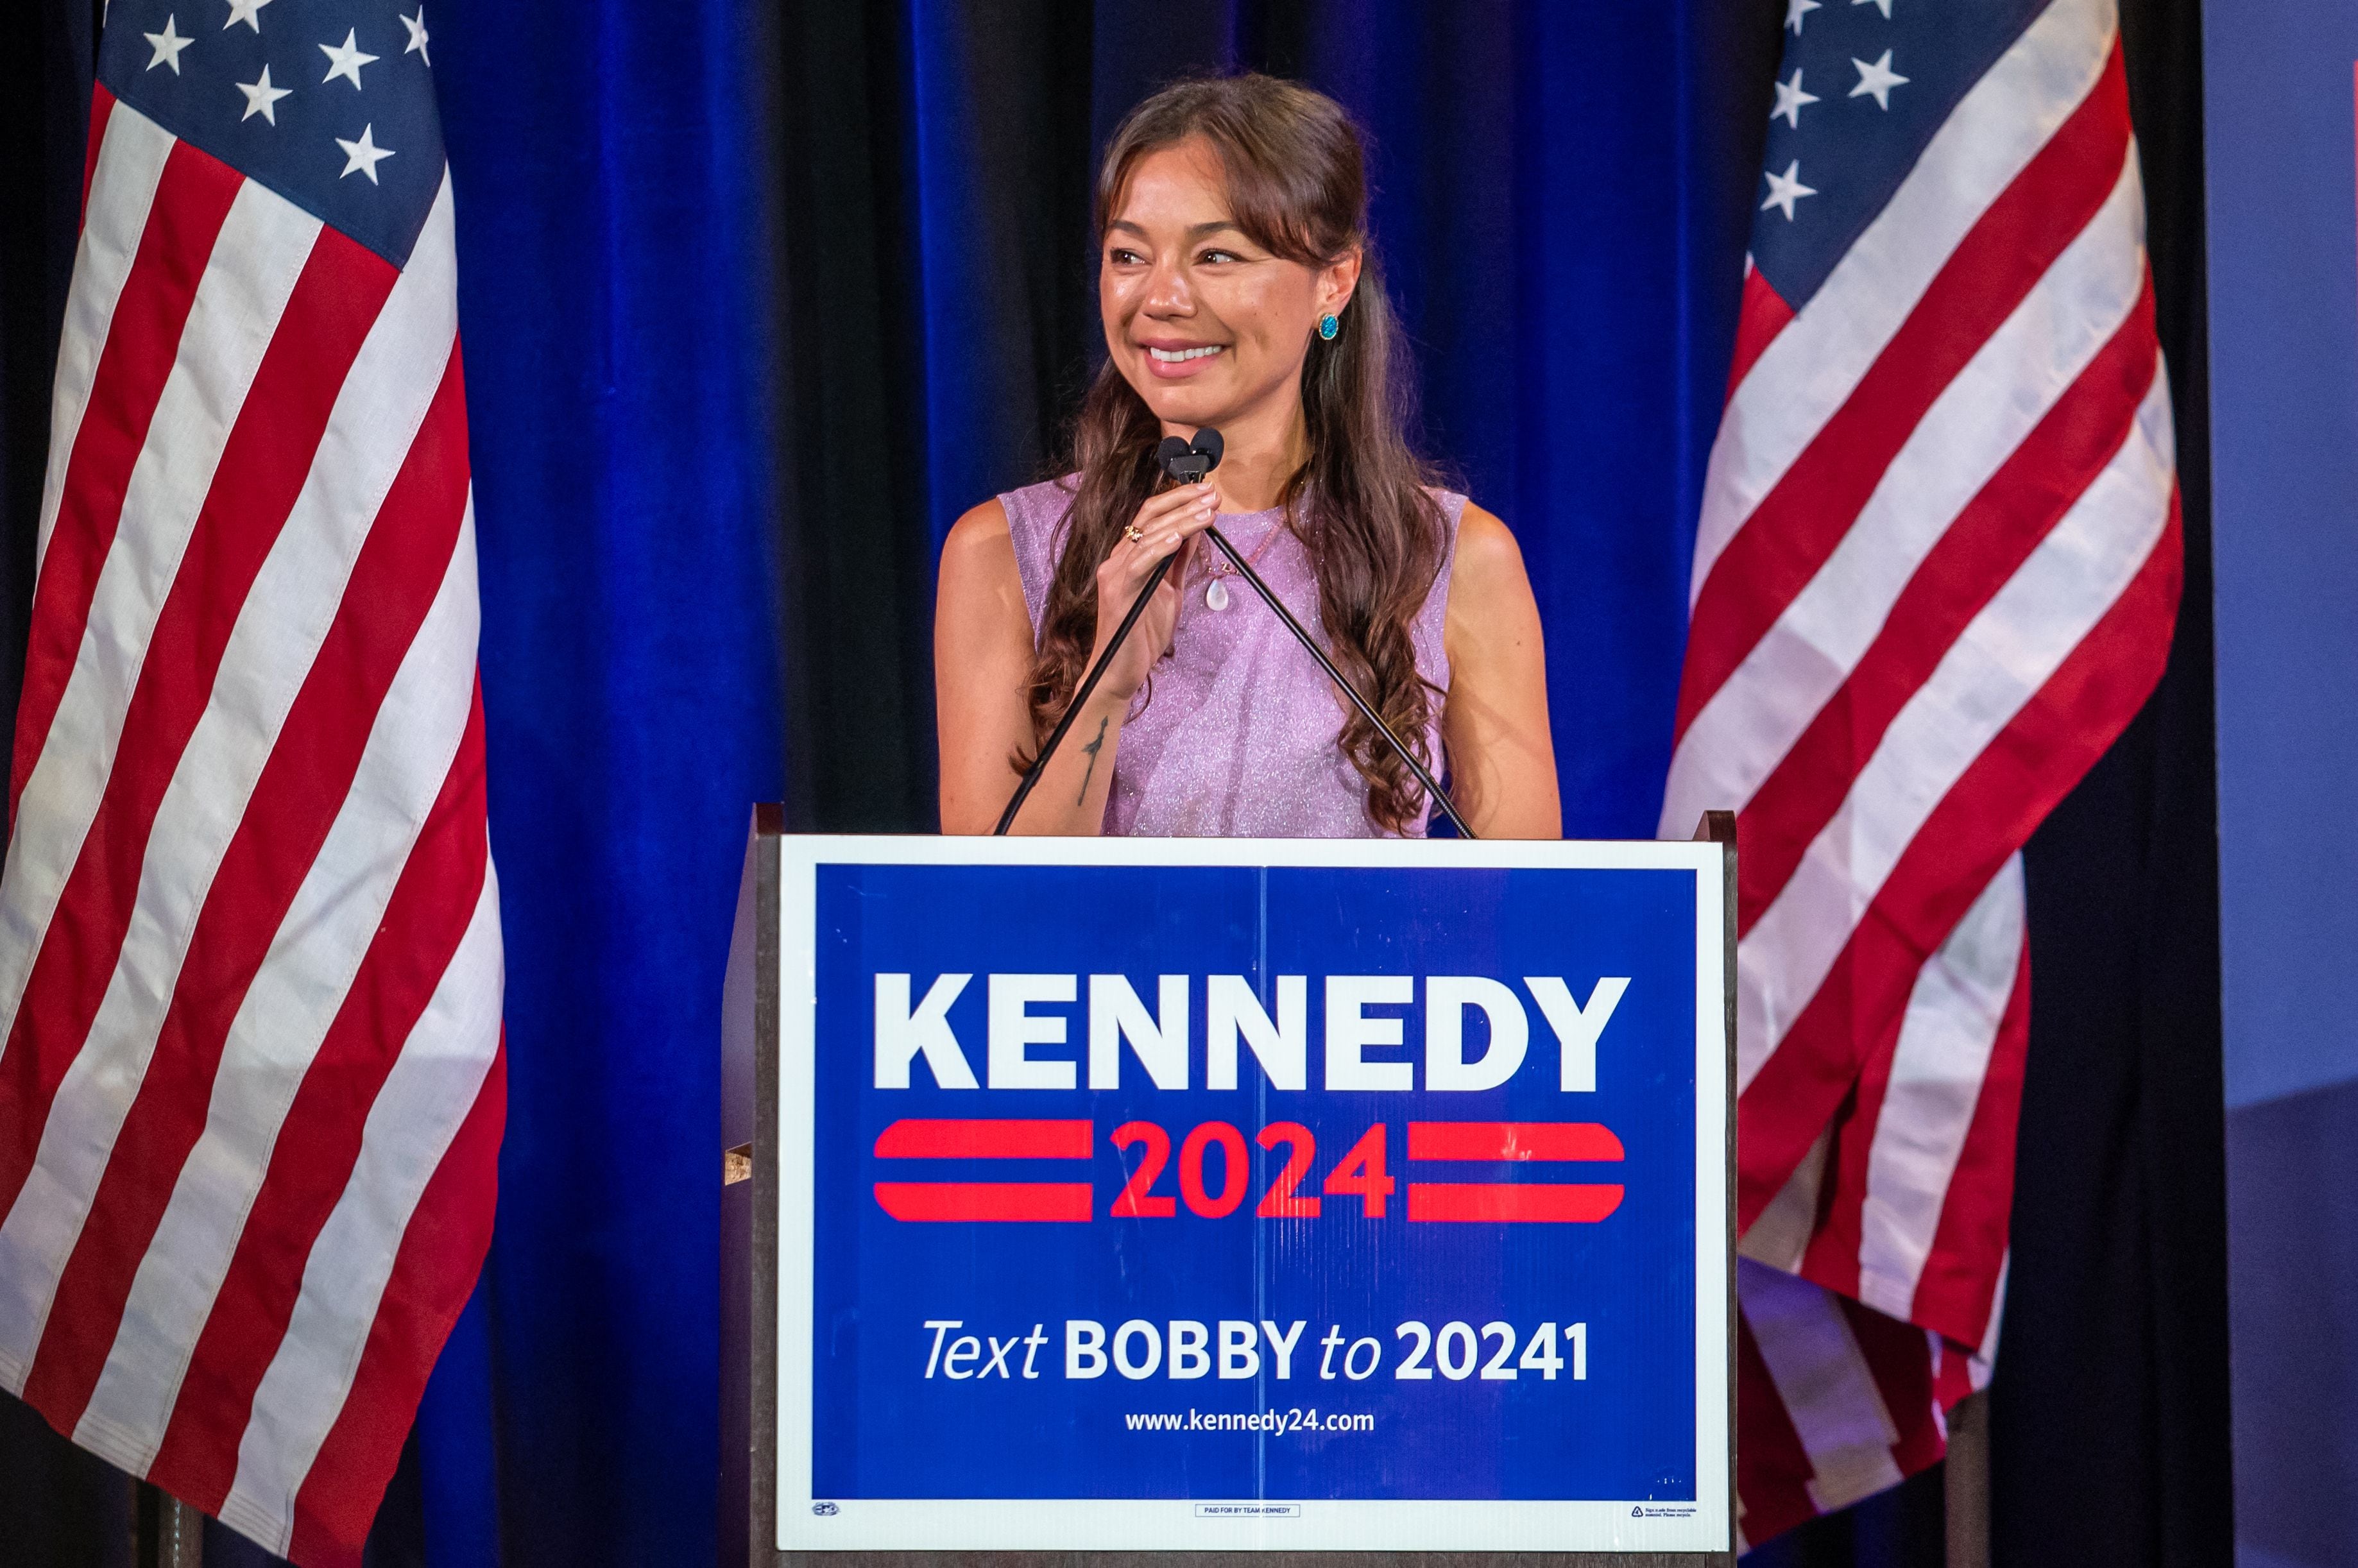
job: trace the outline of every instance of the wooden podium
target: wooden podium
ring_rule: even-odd
[[[766,806],[755,810],[728,967],[723,1042],[720,1560],[766,1568],[815,1551],[912,1562],[1070,1563],[1219,1552],[1526,1564],[1733,1564],[1735,906],[1733,818],[1714,813],[1691,845],[790,838]]]

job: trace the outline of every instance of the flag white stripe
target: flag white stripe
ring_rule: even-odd
[[[1902,1321],[1911,1318],[1915,1292],[1939,1228],[1949,1188],[1979,1103],[1985,1074],[2019,970],[2026,931],[2026,900],[2021,855],[2011,856],[1948,938],[1918,974],[1895,1048],[1893,1062],[1871,1141],[1861,1213],[1858,1299]]]
[[[133,1474],[145,1473],[165,1434],[185,1368],[222,1282],[289,1107],[342,1003],[461,742],[470,718],[479,622],[471,506],[443,581],[377,712],[353,784],[238,1011],[224,1046],[204,1133],[190,1152],[134,1282],[115,1341],[74,1438]]]
[[[1842,1507],[1904,1479],[1891,1454],[1899,1438],[1871,1369],[1835,1297],[1821,1287],[1748,1260],[1738,1260],[1739,1292],[1743,1313],[1795,1433],[1812,1463],[1811,1497],[1821,1512]]]
[[[47,929],[100,804],[149,642],[237,416],[320,228],[320,222],[251,180],[239,189],[198,287],[172,367],[161,391],[150,429],[169,438],[150,440],[136,456],[125,490],[119,525],[100,572],[72,671],[20,801],[0,892],[0,1053],[5,1046]]]
[[[133,265],[175,137],[145,115],[119,102],[110,112],[92,177],[83,231],[79,239],[53,386],[49,449],[38,533],[36,568],[44,557],[61,503],[66,473],[119,299]]]
[[[1892,198],[1796,316],[1761,353],[1730,399],[1710,458],[1691,581],[1691,602],[1726,545],[1855,388],[1915,308],[1954,249],[2097,83],[2112,46],[2116,19],[2114,0],[2055,0],[1962,99]]]
[[[2141,192],[2133,146],[2111,197],[1918,423],[1833,553],[1698,712],[1680,741],[1667,786],[1662,823],[1693,822],[1704,808],[1741,809],[1860,664],[1901,593],[1955,520],[2114,336],[2141,296],[2145,272]]]
[[[1893,721],[1832,820],[1818,834],[1783,889],[1739,945],[1739,1087],[1748,1087],[1822,982],[1917,830],[1972,763],[2041,687],[2130,584],[2163,533],[2169,511],[2174,459],[2167,379],[2158,364],[2130,440],[1974,621]]]
[[[471,925],[424,1016],[407,1039],[369,1114],[361,1153],[346,1189],[310,1251],[297,1303],[276,1356],[259,1386],[241,1444],[236,1481],[218,1517],[282,1553],[289,1543],[295,1499],[352,1387],[399,1248],[417,1201],[481,1089],[499,1042],[502,969],[496,880],[487,862],[485,884]]]
[[[85,1044],[60,1082],[25,1191],[0,1228],[0,1372],[27,1364],[43,1330],[55,1287],[146,1070],[200,911],[284,720],[339,607],[352,563],[438,386],[456,341],[448,180],[424,231],[343,384],[304,486],[237,616],[212,692],[155,816],[128,932],[103,1000]]]

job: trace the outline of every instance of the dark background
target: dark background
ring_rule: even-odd
[[[371,1552],[379,1564],[636,1563],[708,1561],[713,1530],[718,995],[746,802],[784,793],[797,828],[924,831],[934,826],[929,603],[937,540],[964,506],[1047,471],[1094,351],[1086,210],[1093,149],[1137,96],[1181,71],[1246,65],[1301,77],[1343,99],[1375,135],[1378,238],[1422,367],[1426,446],[1519,532],[1544,612],[1569,831],[1650,837],[1666,760],[1696,498],[1721,397],[1784,1],[1252,0],[448,0],[430,17],[455,183],[485,608],[483,665],[508,957],[512,1108],[493,1259],[437,1374]],[[2189,576],[2169,670],[2147,709],[2028,848],[2034,1002],[2007,1305],[1992,1404],[1993,1548],[2000,1564],[2213,1564],[2230,1561],[2199,28],[2195,0],[2125,0],[2122,25],[2144,163],[2160,326],[2176,397]],[[0,68],[0,713],[12,711],[25,633],[52,364],[74,243],[96,7],[46,0],[16,21]],[[121,1562],[128,1524],[123,1482],[0,1395],[0,1558],[44,1565]],[[1942,1526],[1939,1472],[1755,1552],[1774,1564],[1937,1563]],[[215,1530],[211,1562],[259,1560]]]

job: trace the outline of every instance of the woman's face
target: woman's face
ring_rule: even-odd
[[[1120,372],[1164,425],[1189,429],[1224,424],[1277,403],[1299,404],[1299,373],[1320,316],[1344,308],[1359,269],[1357,253],[1323,270],[1271,254],[1232,224],[1222,166],[1208,144],[1197,138],[1141,156],[1133,165],[1104,239],[1100,272],[1100,310],[1109,351]]]

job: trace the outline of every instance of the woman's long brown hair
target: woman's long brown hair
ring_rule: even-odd
[[[1230,211],[1240,231],[1276,255],[1321,268],[1360,248],[1362,274],[1334,341],[1312,337],[1301,380],[1308,456],[1282,493],[1288,520],[1315,562],[1321,622],[1331,658],[1390,725],[1424,756],[1434,693],[1417,671],[1411,629],[1443,562],[1446,523],[1427,487],[1434,477],[1410,448],[1409,366],[1367,231],[1364,146],[1356,126],[1334,100],[1293,83],[1257,74],[1178,82],[1131,111],[1106,147],[1095,196],[1099,246],[1132,168],[1142,155],[1200,136],[1224,166]],[[1076,424],[1071,461],[1079,477],[1065,546],[1047,592],[1028,693],[1035,748],[1064,713],[1094,644],[1097,621],[1095,570],[1160,480],[1153,455],[1163,429],[1143,401],[1109,360],[1087,392]],[[1339,743],[1368,785],[1369,818],[1390,832],[1412,831],[1427,810],[1421,785],[1371,723],[1351,709]]]

